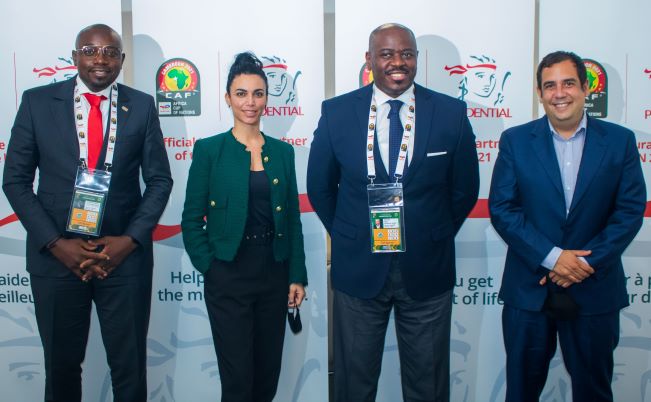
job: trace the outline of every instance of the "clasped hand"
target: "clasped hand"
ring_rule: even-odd
[[[105,279],[137,246],[129,236],[106,236],[95,240],[71,239],[60,238],[50,249],[51,253],[69,269],[83,281],[86,282],[93,278]],[[103,246],[99,252],[101,246]]]
[[[561,287],[566,288],[576,283],[580,283],[595,272],[592,267],[579,257],[585,257],[591,254],[591,250],[563,250],[552,270],[549,273],[549,277],[552,282]],[[540,285],[545,285],[548,277],[544,277],[539,281]]]

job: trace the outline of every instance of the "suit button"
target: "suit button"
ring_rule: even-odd
[[[282,233],[278,233],[277,236],[277,237],[282,238],[283,236],[283,234]]]
[[[273,184],[276,185],[280,182],[279,181],[278,178],[274,178],[272,181]]]
[[[267,156],[266,155],[263,159],[263,162],[266,163],[269,161],[269,157]]]
[[[211,200],[210,202],[210,206],[213,207],[215,207],[216,204],[214,200]]]
[[[278,206],[274,209],[278,212],[281,212],[282,211],[282,207],[280,206]]]

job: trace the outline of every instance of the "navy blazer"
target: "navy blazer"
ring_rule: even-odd
[[[581,283],[570,286],[568,290],[579,305],[582,314],[598,314],[615,311],[627,305],[628,301],[621,255],[641,227],[646,203],[646,189],[633,132],[620,126],[588,117],[585,143],[572,203],[567,214],[560,172],[547,116],[532,122],[506,130],[501,136],[499,154],[494,168],[489,199],[489,205],[492,224],[508,246],[500,296],[507,305],[526,310],[541,311],[546,295],[546,288],[537,284],[548,270],[539,265],[555,245],[563,249],[591,250],[592,254],[586,257],[587,261],[596,272]]]
[[[408,293],[414,299],[430,298],[451,289],[454,285],[455,273],[454,237],[476,202],[479,188],[479,176],[474,134],[466,116],[466,105],[461,101],[416,85],[415,91],[416,121],[412,159],[404,178],[405,230],[406,252],[399,254],[403,279]],[[322,113],[311,147],[307,175],[307,189],[310,201],[332,239],[332,284],[335,289],[360,298],[371,298],[377,295],[385,284],[392,254],[371,253],[369,212],[367,198],[366,142],[368,118],[373,89],[370,85],[360,89],[323,102]],[[376,157],[376,183],[386,183],[390,181],[380,157]]]
[[[11,205],[27,232],[27,269],[30,273],[42,276],[62,277],[74,275],[44,247],[57,236],[62,235],[69,238],[86,236],[65,232],[79,160],[79,150],[75,126],[73,98],[75,78],[69,80],[31,89],[24,92],[11,134],[3,178],[3,189]],[[170,168],[156,111],[152,96],[118,83],[118,123],[111,182],[101,230],[101,236],[129,235],[141,245],[125,259],[112,275],[133,275],[151,269],[153,259],[151,235],[166,205],[172,186]],[[38,168],[39,174],[38,188],[35,195],[33,188],[35,173]],[[104,147],[98,162],[103,164],[108,136],[105,136]],[[146,190],[141,193],[140,182],[141,171]]]

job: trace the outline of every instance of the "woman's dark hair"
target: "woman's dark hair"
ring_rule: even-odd
[[[235,77],[244,74],[258,75],[262,78],[265,84],[265,89],[268,89],[268,83],[266,75],[263,70],[263,64],[252,52],[244,52],[236,55],[233,64],[231,65],[227,79],[226,91],[230,94],[230,87]]]

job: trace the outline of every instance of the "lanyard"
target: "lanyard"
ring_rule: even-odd
[[[88,152],[87,137],[88,114],[84,107],[82,107],[81,96],[79,92],[79,87],[75,86],[74,96],[77,137],[79,146],[79,155],[82,166],[87,167]],[[118,88],[117,84],[113,84],[111,88],[110,99],[109,139],[105,159],[105,167],[108,172],[112,164],[117,133],[117,110]]]
[[[411,132],[413,126],[415,110],[415,98],[412,91],[408,104],[408,109],[407,122],[403,124],[404,128],[398,158],[394,175],[398,183],[404,170]],[[375,171],[374,152],[373,152],[376,127],[377,103],[373,95],[369,113],[369,117],[367,139],[367,176],[372,185],[376,177]]]

